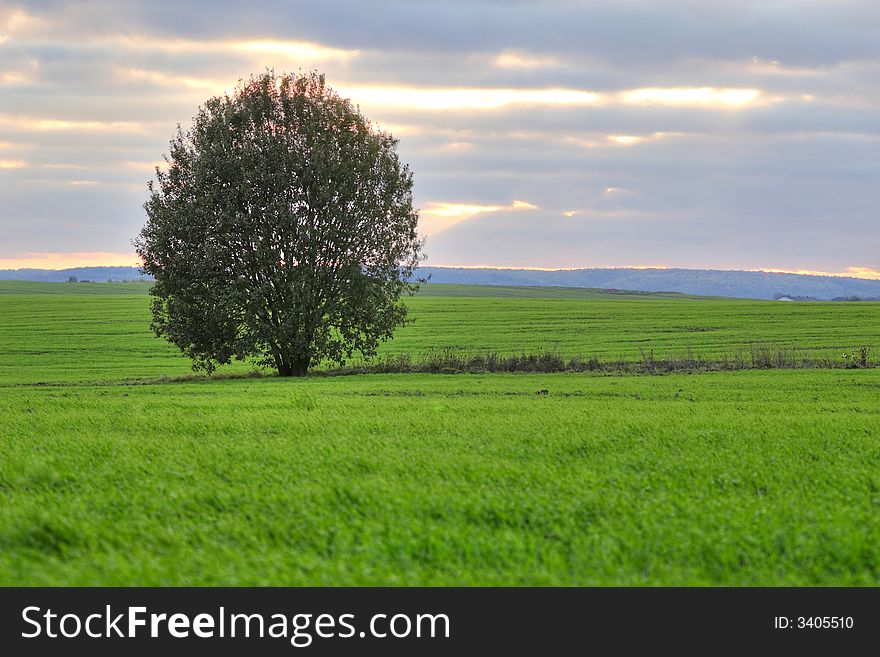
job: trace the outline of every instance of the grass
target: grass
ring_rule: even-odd
[[[840,358],[843,352],[865,344],[876,351],[880,341],[880,303],[795,303],[726,299],[625,297],[584,300],[548,298],[416,298],[411,301],[413,323],[403,329],[385,349],[386,353],[423,353],[448,347],[468,352],[533,353],[550,350],[565,356],[597,357],[603,360],[639,361],[644,353],[653,351],[656,358],[680,356],[689,350],[705,358],[717,358],[761,344],[804,349],[816,357]]]
[[[408,300],[413,321],[382,349],[382,356],[395,358],[406,355],[416,361],[445,350],[464,356],[495,353],[505,357],[550,352],[567,359],[579,357],[584,363],[595,357],[602,363],[639,363],[648,358],[658,361],[670,359],[737,360],[738,354],[748,359],[755,350],[795,350],[799,359],[846,363],[843,354],[866,345],[873,364],[880,358],[880,303],[792,303],[659,295],[609,294],[594,290],[578,290],[585,298],[477,296],[450,296],[473,293],[468,286],[428,285],[419,296]],[[190,373],[189,363],[173,347],[156,339],[149,330],[148,284],[80,284],[0,282],[0,385],[9,382],[108,381],[137,378],[178,377]],[[511,294],[504,288],[481,288],[486,295]],[[518,294],[538,294],[545,288],[515,288]],[[240,373],[251,369],[243,363],[223,369]],[[548,295],[566,293],[564,288],[550,288]]]
[[[81,288],[112,289],[115,285],[69,285],[75,292],[5,283],[0,285],[0,585],[878,585],[880,569],[880,369],[822,369],[619,375],[602,372],[542,374],[377,374],[292,380],[249,378],[246,365],[227,368],[227,378],[162,383],[162,377],[187,376],[188,363],[150,334],[143,286],[104,295]],[[764,340],[816,350],[878,344],[877,304],[788,304],[660,297],[597,297],[584,299],[419,297],[412,300],[416,320],[392,345],[398,354],[423,349],[425,330],[465,353],[491,344],[509,353],[530,349],[531,327],[585,353],[626,354],[643,343],[686,349],[687,338],[713,332],[658,331],[661,326],[697,326],[711,321],[730,342],[703,344],[707,352]]]
[[[655,377],[588,377],[573,375],[395,375],[290,381],[274,379],[169,385],[13,389],[2,396],[0,570],[4,584],[714,584],[877,584],[880,559],[880,409],[876,404],[880,380],[873,371],[823,372],[753,372]]]

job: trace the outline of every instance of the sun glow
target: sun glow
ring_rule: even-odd
[[[620,145],[627,146],[636,145],[642,143],[646,140],[647,137],[631,135],[610,135],[606,138],[610,141]]]
[[[465,218],[479,213],[494,212],[504,209],[505,206],[495,205],[475,205],[451,203],[429,203],[427,207],[421,211],[420,215],[425,215],[446,218]]]
[[[420,212],[419,227],[420,232],[427,235],[435,235],[463,221],[481,214],[495,213],[501,211],[512,211],[533,210],[540,209],[537,205],[521,200],[515,200],[509,205],[485,205],[439,202],[428,203]]]

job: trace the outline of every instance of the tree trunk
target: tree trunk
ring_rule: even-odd
[[[300,377],[306,375],[310,362],[310,356],[295,356],[291,357],[284,357],[276,358],[276,365],[279,375],[283,377],[288,377],[295,376]]]
[[[303,357],[293,358],[292,373],[295,376],[305,376],[307,372],[308,368],[310,364],[310,357],[306,356],[301,356]]]
[[[276,368],[280,376],[291,376],[292,372],[287,360],[280,353],[280,352],[276,346],[273,350],[273,359],[274,359]]]

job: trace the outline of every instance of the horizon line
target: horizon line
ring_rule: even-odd
[[[795,270],[775,268],[757,269],[734,269],[657,265],[596,266],[564,267],[551,268],[527,266],[465,265],[424,265],[419,268],[482,270],[554,272],[568,272],[588,270],[647,271],[683,270],[688,271],[704,271],[754,273],[785,274],[819,277],[848,278],[858,280],[880,280],[880,272],[866,267],[851,267],[845,272],[833,272],[799,269]],[[0,271],[45,271],[62,272],[77,269],[96,268],[100,269],[121,268],[140,268],[135,264],[86,264],[62,267],[2,267],[3,259],[0,259]]]

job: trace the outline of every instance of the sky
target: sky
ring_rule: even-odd
[[[401,0],[294,2],[60,1],[0,2],[0,268],[136,264],[131,241],[145,222],[146,185],[179,123],[186,127],[200,104],[254,73],[320,70],[340,94],[353,100],[367,117],[399,138],[399,155],[412,166],[428,265],[554,268],[647,266],[837,273],[880,279],[880,4],[875,0],[671,0],[519,1]]]

